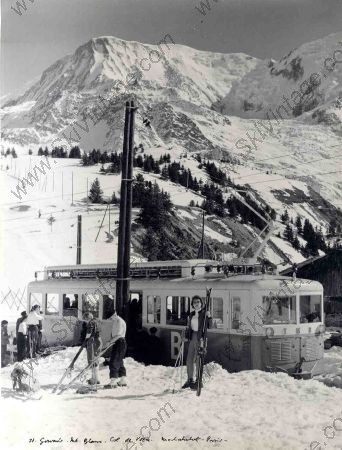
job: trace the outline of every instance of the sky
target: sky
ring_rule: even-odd
[[[2,0],[1,96],[21,91],[34,80],[38,80],[42,72],[56,60],[75,51],[78,46],[97,36],[110,35],[125,39],[148,43],[158,43],[168,32],[177,44],[183,44],[199,49],[226,53],[242,52],[261,58],[279,58],[300,44],[320,38],[342,29],[342,0]],[[18,10],[18,3],[26,4],[26,12],[22,7],[20,15],[11,8]],[[200,6],[201,2],[209,5],[210,11]]]

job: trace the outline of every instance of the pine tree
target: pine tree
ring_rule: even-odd
[[[292,244],[293,246],[296,250],[300,250],[301,246],[298,238],[297,235],[293,240]]]
[[[92,184],[89,193],[89,198],[92,203],[102,203],[103,201],[103,197],[102,199],[103,192],[101,189],[100,184],[98,178],[96,178]]]
[[[161,172],[161,177],[164,179],[168,179],[169,175],[168,167],[166,166],[164,166]]]
[[[302,234],[303,233],[302,222],[300,217],[298,215],[295,222],[295,225],[299,234]]]
[[[82,156],[82,165],[84,166],[88,166],[89,164],[89,158],[87,154],[85,152]]]
[[[112,204],[118,204],[119,202],[118,198],[117,197],[115,192],[113,192],[110,202]]]
[[[290,242],[293,242],[294,237],[293,235],[293,231],[291,225],[288,223],[287,222],[284,232],[284,238]]]
[[[78,146],[73,146],[75,147],[72,147],[69,153],[69,158],[73,158],[77,159],[81,158],[81,152]]]
[[[284,213],[281,216],[281,220],[285,225],[289,220],[289,215],[287,209],[286,209]]]

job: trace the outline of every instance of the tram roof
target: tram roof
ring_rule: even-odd
[[[175,289],[179,285],[184,287],[194,287],[198,288],[198,285],[209,286],[215,286],[220,289],[226,286],[237,289],[244,289],[243,283],[247,289],[253,288],[262,289],[273,289],[277,292],[285,292],[289,295],[294,291],[321,291],[323,288],[319,282],[305,279],[295,279],[285,276],[261,274],[263,275],[246,275],[243,274],[226,277],[222,276],[210,276],[188,277],[168,279],[147,278],[131,279],[131,287],[136,288],[139,286],[146,287],[150,286],[151,288],[156,287],[164,289],[168,285]],[[33,281],[28,284],[31,291],[36,287],[41,288],[47,288],[51,289],[55,287],[59,289],[63,286],[67,290],[73,288],[88,288],[102,290],[106,293],[106,289],[115,288],[116,279],[80,279],[76,278],[70,279],[62,279],[46,279],[39,281]]]

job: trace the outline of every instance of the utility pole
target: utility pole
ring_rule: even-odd
[[[123,283],[124,250],[126,233],[126,217],[127,195],[127,181],[129,153],[128,144],[130,128],[130,120],[131,116],[130,111],[130,105],[127,100],[125,107],[125,113],[124,134],[123,141],[122,164],[121,186],[120,193],[120,208],[119,223],[118,240],[117,263],[116,299],[116,309],[118,314],[122,316],[124,312]]]
[[[118,314],[123,316],[129,322],[129,310],[128,306],[129,302],[129,295],[130,253],[131,229],[132,203],[132,189],[133,167],[134,124],[134,117],[136,109],[133,101],[126,102],[122,162],[122,172],[120,196],[120,209],[119,226],[118,245],[117,268],[116,301]]]
[[[81,255],[82,237],[82,216],[80,215],[78,215],[77,230],[77,250],[76,263],[77,265],[81,264]]]
[[[136,109],[133,100],[131,100],[130,105],[129,135],[128,140],[127,176],[126,184],[127,188],[126,199],[126,216],[125,237],[124,254],[123,283],[123,302],[126,322],[129,323],[129,299],[130,283],[129,279],[130,273],[130,261],[131,239],[131,229],[132,207],[132,186],[133,178],[134,136],[134,121]]]
[[[202,233],[201,240],[197,255],[198,259],[204,259],[205,251],[205,241],[204,236],[205,218],[205,210],[203,210],[202,213]]]
[[[109,203],[108,214],[109,219],[108,228],[108,232],[109,236],[111,231],[110,230],[111,223],[110,222],[110,205]]]
[[[87,178],[87,212],[89,212],[89,200],[88,185],[88,176]]]
[[[72,199],[71,206],[74,206],[73,199],[73,193],[74,183],[73,170],[72,172]]]

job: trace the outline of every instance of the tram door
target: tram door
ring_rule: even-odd
[[[251,368],[251,338],[248,326],[245,319],[250,308],[249,290],[239,290],[229,292],[228,325],[228,340],[229,340],[227,348],[228,352],[228,358],[229,370],[233,372],[243,370],[247,370]]]
[[[135,330],[140,330],[142,327],[142,300],[143,296],[141,291],[130,291],[129,304],[129,324],[131,329],[137,331]]]

